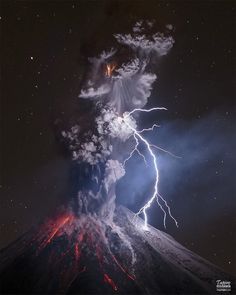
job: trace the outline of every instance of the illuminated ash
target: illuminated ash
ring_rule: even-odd
[[[153,64],[163,56],[167,54],[174,44],[174,39],[170,36],[166,36],[162,33],[151,33],[147,30],[153,29],[154,22],[150,21],[140,21],[135,24],[132,34],[115,34],[114,36],[118,46],[122,45],[125,48],[129,48],[133,53],[128,62],[124,62],[115,56],[120,52],[112,48],[111,50],[98,55],[98,57],[89,58],[90,64],[90,73],[79,95],[79,97],[101,102],[115,109],[121,115],[126,111],[130,111],[135,108],[140,108],[144,107],[151,92],[152,86],[157,76],[149,70],[150,60]]]
[[[134,50],[140,53],[144,53],[149,56],[151,53],[155,53],[159,56],[163,56],[167,54],[172,47],[174,43],[174,39],[170,36],[166,36],[162,33],[156,33],[150,34],[149,31],[153,26],[155,22],[149,21],[138,21],[133,28],[133,33],[129,34],[115,34],[114,36],[118,42],[122,44],[130,47]]]
[[[162,34],[161,33],[157,33],[153,35],[152,35],[151,39],[147,38],[147,36],[143,35],[130,35],[132,34],[123,35],[119,34],[115,35],[116,38],[119,43],[130,46],[131,47],[136,50],[141,50],[145,52],[146,53],[155,52],[160,56],[166,55],[172,47],[174,42],[173,38],[171,37],[166,37]]]
[[[148,142],[144,136],[144,132],[152,131],[156,124],[148,128],[139,130],[137,125],[138,113],[151,111],[164,108],[156,108],[148,109],[144,108],[151,94],[153,84],[157,78],[149,66],[151,62],[158,60],[161,56],[166,55],[174,44],[173,38],[160,33],[153,32],[155,22],[142,20],[135,23],[132,34],[114,34],[115,39],[119,45],[129,48],[135,54],[126,62],[116,61],[116,54],[120,51],[113,48],[108,51],[104,51],[96,57],[89,58],[91,68],[87,81],[78,97],[92,101],[97,115],[93,118],[88,118],[94,122],[93,130],[82,133],[80,125],[76,125],[69,131],[62,134],[67,141],[75,161],[80,165],[84,163],[89,164],[87,176],[80,175],[80,179],[86,182],[88,177],[96,183],[91,185],[92,189],[81,187],[78,191],[76,199],[78,203],[77,212],[91,212],[108,219],[112,220],[112,213],[115,207],[115,185],[118,179],[108,177],[108,163],[113,163],[115,173],[121,177],[125,174],[123,165],[137,152],[147,166],[150,162],[155,175],[155,181],[152,195],[136,215],[143,214],[146,230],[148,221],[147,211],[155,199],[164,215],[164,224],[165,228],[167,214],[177,224],[166,201],[160,194],[158,190],[159,174],[155,153],[156,149],[172,154]],[[149,154],[146,158],[140,149],[140,145],[144,146]]]
[[[97,128],[99,133],[103,135],[109,136],[112,138],[116,138],[122,140],[120,141],[125,141],[132,135],[132,131],[131,130],[127,128],[127,125],[121,117],[112,109],[105,109],[105,108],[101,110],[101,114],[96,118]],[[128,123],[134,128],[136,128],[136,122],[132,117],[128,117],[130,118],[127,118]]]
[[[146,140],[142,134],[145,131],[152,131],[155,125],[148,129],[144,129],[139,131],[135,128],[129,124],[129,119],[132,118],[132,114],[136,112],[144,112],[148,113],[152,111],[161,110],[167,110],[163,107],[155,107],[157,108],[145,109],[135,109],[130,112],[126,112],[121,118],[127,126],[127,128],[133,132],[133,137],[136,143],[134,148],[131,152],[128,158],[125,159],[124,164],[132,157],[136,150],[144,159],[145,163],[147,163],[147,161],[143,154],[141,154],[138,148],[139,144],[142,143],[144,144],[147,150],[150,157],[151,157],[153,166],[155,173],[155,181],[152,195],[142,208],[137,212],[136,217],[142,213],[143,213],[144,217],[144,229],[148,231],[148,226],[147,209],[150,208],[154,200],[156,200],[158,205],[164,214],[164,226],[166,229],[166,219],[167,213],[175,223],[177,227],[178,225],[177,220],[173,216],[169,206],[165,199],[161,196],[158,189],[159,179],[159,173],[156,156],[153,150],[153,146]],[[161,203],[162,201],[166,209],[166,211]]]
[[[101,86],[96,89],[92,88],[94,87],[87,88],[89,89],[83,90],[81,92],[80,97],[87,98],[98,98],[103,96],[109,93],[111,90],[110,86],[107,84],[105,84]]]

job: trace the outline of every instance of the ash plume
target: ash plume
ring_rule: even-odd
[[[126,156],[134,146],[133,130],[136,130],[137,126],[136,118],[138,117],[137,113],[131,116],[126,116],[124,121],[121,117],[127,112],[131,112],[135,109],[143,108],[146,104],[151,94],[152,87],[157,78],[155,73],[149,67],[151,61],[158,61],[162,56],[167,54],[175,42],[171,36],[164,36],[164,34],[153,32],[154,21],[140,21],[135,24],[130,34],[114,34],[113,39],[117,44],[117,48],[113,47],[106,51],[102,51],[97,57],[89,57],[90,69],[89,73],[79,95],[80,99],[89,100],[93,103],[93,108],[96,109],[96,115],[89,119],[93,121],[93,130],[82,131],[83,127],[77,124],[72,126],[70,130],[63,131],[62,135],[67,142],[72,154],[72,159],[80,165],[85,162],[89,167],[89,174],[97,186],[97,190],[88,192],[78,192],[79,207],[89,208],[90,201],[94,200],[98,203],[103,203],[99,212],[107,212],[104,208],[109,204],[112,208],[111,201],[115,203],[115,188],[111,189],[115,184],[117,180],[125,174],[125,170],[123,165]],[[129,61],[125,62],[120,61],[116,56],[121,46],[133,51]],[[114,168],[115,173],[120,176],[112,181],[107,181],[107,161],[115,167],[121,166],[117,171]],[[103,195],[113,191],[108,198]],[[87,205],[82,206],[83,202]],[[122,173],[118,172],[122,169]]]
[[[150,29],[154,23],[141,21],[136,23],[131,34],[114,34],[113,38],[117,41],[117,46],[121,46],[129,48],[133,53],[133,55],[128,62],[117,64],[116,59],[116,52],[118,51],[113,48],[106,52],[104,51],[97,57],[90,58],[89,60],[91,64],[91,72],[87,82],[83,89],[81,90],[80,97],[102,102],[111,107],[120,114],[122,114],[127,111],[131,111],[135,108],[141,108],[145,106],[151,93],[152,86],[156,79],[156,74],[148,70],[148,67],[151,61],[156,61],[169,52],[174,43],[173,37],[158,33],[149,33]],[[104,75],[104,69],[109,66],[112,66],[112,71],[106,75]]]

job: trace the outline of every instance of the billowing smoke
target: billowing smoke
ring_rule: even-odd
[[[80,92],[80,97],[97,101],[104,102],[121,115],[125,112],[133,110],[135,108],[141,108],[145,106],[151,93],[152,86],[156,78],[156,74],[147,70],[151,60],[154,61],[167,54],[174,44],[174,39],[170,36],[165,36],[160,33],[149,34],[149,29],[153,26],[153,22],[147,22],[141,21],[136,23],[131,34],[115,34],[114,37],[118,45],[126,46],[133,52],[133,56],[128,62],[117,65],[116,60],[116,50],[112,49],[107,52],[102,52],[100,56],[96,58],[90,58],[92,69],[91,74],[84,89]],[[104,71],[107,67],[108,71]]]
[[[67,142],[72,153],[72,158],[81,168],[80,182],[85,182],[89,179],[90,186],[82,187],[78,191],[76,209],[79,213],[92,213],[111,221],[115,207],[115,183],[125,174],[124,163],[136,152],[143,156],[138,148],[139,144],[144,144],[150,153],[152,164],[156,174],[156,181],[153,196],[148,202],[148,206],[140,209],[139,214],[143,213],[145,217],[145,225],[147,225],[146,210],[155,198],[162,209],[166,218],[166,212],[171,210],[165,201],[158,193],[157,187],[158,181],[158,171],[154,153],[148,143],[141,134],[146,130],[137,131],[137,119],[138,114],[146,104],[151,94],[153,84],[157,78],[150,65],[155,64],[163,56],[167,54],[174,44],[173,38],[160,33],[153,32],[154,22],[146,21],[140,21],[135,24],[130,34],[114,34],[113,38],[117,45],[95,57],[90,57],[89,60],[91,69],[79,95],[81,99],[92,101],[96,112],[95,117],[87,119],[94,122],[92,129],[84,132],[82,126],[76,124],[69,130],[61,132]],[[130,60],[121,63],[116,57],[122,48],[128,48]],[[165,108],[155,108],[147,111],[157,110]]]

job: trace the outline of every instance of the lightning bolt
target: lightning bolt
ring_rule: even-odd
[[[139,131],[137,130],[129,124],[129,118],[133,116],[131,115],[136,112],[149,112],[159,110],[168,110],[163,107],[155,107],[150,109],[138,109],[140,108],[135,109],[130,112],[123,113],[122,121],[132,130],[133,134],[132,134],[136,142],[135,146],[129,156],[124,163],[126,163],[133,155],[136,150],[140,154],[138,146],[141,141],[146,147],[152,160],[155,172],[155,182],[152,196],[150,198],[146,203],[136,214],[136,216],[143,214],[144,216],[144,229],[147,230],[148,228],[148,224],[147,209],[151,207],[152,204],[155,200],[162,211],[164,215],[164,226],[166,229],[166,221],[167,213],[174,222],[178,228],[178,222],[173,216],[171,212],[170,208],[167,202],[160,194],[158,190],[159,178],[159,173],[158,169],[157,160],[153,150],[153,148],[157,148],[166,152],[169,152],[151,144],[141,135],[145,131],[149,131],[154,130],[152,129],[158,125],[154,124],[151,128],[145,129]],[[163,202],[167,210],[165,210],[160,200]],[[146,158],[144,163],[147,163]],[[170,153],[173,157],[174,155]],[[143,154],[140,155],[144,157]]]
[[[138,148],[139,142],[137,137],[134,132],[133,136],[136,142],[134,149],[133,149],[128,157],[128,158],[125,159],[123,164],[125,165],[128,160],[132,157],[135,152],[137,152],[143,159],[146,165],[147,166],[148,166],[147,163],[145,156],[140,152]]]
[[[148,131],[153,131],[155,127],[161,127],[159,125],[155,124],[153,126],[149,128],[145,128],[137,132],[142,133]]]

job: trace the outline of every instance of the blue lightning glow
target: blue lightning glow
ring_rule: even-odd
[[[124,163],[126,163],[133,155],[135,151],[136,151],[144,157],[140,152],[138,146],[141,141],[146,147],[151,157],[155,172],[155,181],[153,193],[149,200],[147,202],[136,214],[137,216],[143,213],[144,217],[144,229],[147,230],[148,228],[148,223],[147,210],[152,204],[156,200],[158,205],[163,212],[164,216],[164,226],[166,229],[166,219],[167,213],[170,217],[175,223],[178,228],[178,222],[173,216],[171,212],[170,208],[167,202],[159,193],[158,188],[159,178],[159,174],[156,156],[153,151],[153,147],[164,151],[174,156],[176,156],[165,150],[151,144],[140,134],[145,131],[151,131],[158,125],[154,124],[151,128],[141,130],[139,131],[130,125],[128,120],[133,113],[137,111],[142,112],[149,112],[159,110],[167,110],[163,107],[156,107],[149,109],[135,109],[130,112],[123,113],[122,121],[132,130],[133,134],[132,134],[136,142],[135,146],[129,156]],[[166,208],[167,208],[167,212],[165,210],[160,202],[160,199],[164,203]]]

